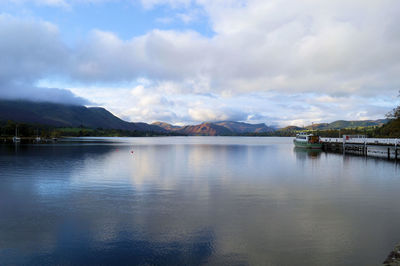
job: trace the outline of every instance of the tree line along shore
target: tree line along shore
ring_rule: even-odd
[[[178,133],[173,131],[161,132],[130,130],[111,129],[78,127],[57,127],[44,125],[23,123],[19,123],[10,120],[5,122],[0,122],[0,137],[4,140],[9,140],[15,136],[16,128],[17,128],[19,137],[28,140],[37,138],[48,139],[64,137],[134,137],[157,136],[187,136],[187,134]],[[319,130],[296,130],[278,129],[272,132],[254,133],[230,134],[221,134],[221,136],[262,136],[266,137],[273,136],[292,137],[301,131],[301,132],[308,131],[313,133],[322,137],[339,137],[343,135],[363,135],[374,138],[400,138],[400,118],[394,118],[389,120],[389,122],[381,126],[374,126],[350,128]]]

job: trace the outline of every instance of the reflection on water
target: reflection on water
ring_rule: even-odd
[[[322,265],[376,265],[381,263],[396,242],[400,241],[400,210],[397,206],[400,199],[399,170],[394,162],[295,149],[290,138],[177,137],[173,138],[123,138],[99,143],[99,138],[89,143],[41,145],[0,146],[0,264],[80,264],[84,265],[113,264],[203,264]]]
[[[321,156],[322,152],[322,150],[320,149],[308,149],[299,147],[295,147],[293,148],[296,154],[296,158],[300,160],[309,158],[312,159],[317,159]]]

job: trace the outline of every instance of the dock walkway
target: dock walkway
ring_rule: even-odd
[[[368,156],[378,157],[397,160],[400,159],[400,139],[386,138],[387,139],[379,138],[368,138],[357,136],[346,136],[346,135],[341,138],[321,138],[323,145],[323,150],[326,151],[346,153]]]

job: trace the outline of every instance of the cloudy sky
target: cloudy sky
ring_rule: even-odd
[[[0,0],[0,98],[21,98],[97,106],[102,106],[125,120],[147,122],[162,121],[178,124],[197,123],[203,121],[232,120],[283,126],[291,124],[299,125],[338,120],[379,119],[399,103],[397,96],[400,84],[400,2],[395,0],[160,0]]]

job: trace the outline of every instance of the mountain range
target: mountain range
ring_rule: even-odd
[[[242,122],[228,121],[221,121],[219,122],[205,122],[198,125],[192,125],[184,126],[180,127],[171,125],[163,122],[156,122],[151,125],[158,125],[166,130],[186,135],[208,135],[212,136],[221,135],[231,135],[251,133],[270,133],[275,131],[275,129],[264,124],[251,124]]]
[[[206,136],[229,135],[258,134],[272,134],[276,131],[322,130],[376,126],[380,126],[387,123],[387,119],[358,121],[347,121],[341,120],[330,123],[325,123],[315,124],[305,127],[301,127],[291,126],[279,129],[262,124],[254,124],[232,121],[206,122],[196,125],[177,126],[162,122],[157,122],[150,124],[139,122],[127,122],[117,117],[105,109],[100,107],[90,107],[52,103],[45,103],[17,100],[0,100],[0,121],[6,121],[10,120],[21,123],[47,125],[57,127],[80,127],[98,129],[96,128],[161,133],[175,133],[185,135],[199,135]]]

